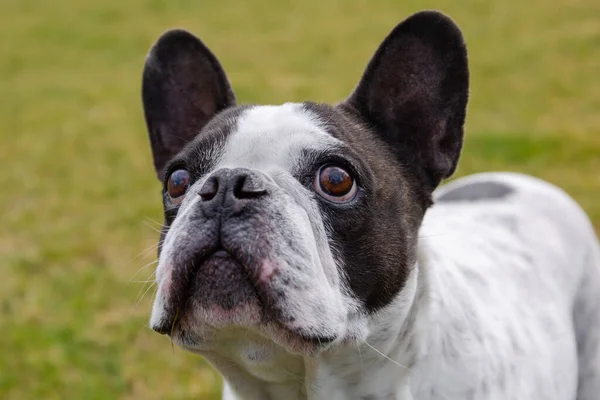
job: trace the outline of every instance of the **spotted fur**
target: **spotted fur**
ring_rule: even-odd
[[[562,190],[532,177],[507,173],[490,173],[461,178],[435,190],[440,182],[454,173],[461,150],[468,92],[467,52],[460,31],[449,18],[435,12],[419,12],[398,25],[378,49],[351,97],[335,106],[307,102],[274,106],[239,106],[218,60],[199,39],[182,30],[163,34],[148,56],[143,79],[144,107],[157,175],[163,184],[165,220],[156,274],[158,286],[150,324],[156,331],[170,335],[176,344],[205,358],[224,376],[223,400],[289,399],[436,400],[484,399],[595,400],[600,392],[600,246],[586,214]],[[356,180],[357,196],[339,205],[320,196],[313,186],[320,167],[331,163],[347,169]],[[179,168],[189,172],[190,184],[182,203],[174,203],[166,189],[170,174]]]

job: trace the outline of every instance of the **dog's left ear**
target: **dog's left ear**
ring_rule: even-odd
[[[350,108],[358,113],[392,149],[402,163],[412,170],[418,179],[431,191],[445,178],[449,177],[455,171],[463,140],[463,128],[467,106],[469,77],[466,48],[459,28],[447,17],[436,11],[425,11],[413,15],[398,25],[388,36],[376,51],[355,91],[341,106]]]
[[[215,55],[195,36],[185,30],[175,29],[163,34],[154,45],[147,57],[143,72],[142,95],[145,116],[157,175],[161,179],[165,165],[189,142],[197,135],[210,119],[225,108],[236,105],[235,97],[224,70]]]

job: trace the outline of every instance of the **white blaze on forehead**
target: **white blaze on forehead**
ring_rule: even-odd
[[[251,108],[244,112],[238,120],[236,130],[228,139],[223,156],[218,167],[243,167],[260,169],[260,167],[275,166],[283,168],[288,171],[292,169],[301,154],[302,150],[325,150],[341,142],[322,129],[318,116],[305,109],[301,103],[287,103],[279,106],[259,106]]]

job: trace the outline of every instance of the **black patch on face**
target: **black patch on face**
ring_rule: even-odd
[[[348,99],[335,107],[306,103],[305,108],[320,116],[321,122],[329,133],[342,141],[360,161],[366,171],[358,177],[363,193],[357,200],[342,207],[323,202],[322,208],[332,229],[330,233],[331,247],[343,264],[350,288],[371,312],[390,303],[403,287],[416,260],[418,230],[425,211],[432,203],[432,193],[442,179],[448,178],[455,170],[462,146],[464,122],[468,97],[469,75],[466,49],[460,30],[448,17],[432,10],[415,14],[396,26],[376,51],[355,90]]]
[[[220,152],[226,144],[228,136],[233,133],[237,126],[237,121],[244,111],[249,109],[253,106],[247,105],[243,106],[238,106],[224,110],[209,121],[204,127],[167,165],[165,171],[165,184],[168,177],[169,173],[184,166],[190,172],[192,183],[199,179],[214,168],[219,159],[215,155]]]
[[[492,200],[499,200],[508,196],[514,192],[513,188],[505,184],[497,182],[493,182],[474,182],[456,188],[445,193],[436,200],[439,202],[465,202]]]
[[[416,248],[417,232],[425,210],[429,205],[428,195],[411,172],[402,166],[384,143],[356,117],[342,108],[323,104],[305,103],[304,107],[307,111],[316,115],[329,133],[342,141],[347,149],[339,151],[338,157],[344,157],[345,152],[351,152],[351,162],[360,164],[353,169],[361,175],[355,178],[360,184],[361,196],[349,205],[336,205],[324,200],[320,202],[321,209],[332,229],[330,233],[331,248],[338,252],[338,258],[343,261],[344,274],[352,291],[363,303],[369,311],[374,311],[388,304],[402,288],[416,260]]]

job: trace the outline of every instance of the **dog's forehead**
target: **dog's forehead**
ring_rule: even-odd
[[[282,168],[288,171],[292,170],[301,156],[306,151],[323,151],[341,144],[340,140],[330,135],[325,128],[320,116],[308,109],[301,103],[287,103],[277,106],[257,106],[246,109],[238,117],[233,132],[227,138],[218,167],[223,168],[241,167],[257,169],[272,167]]]

